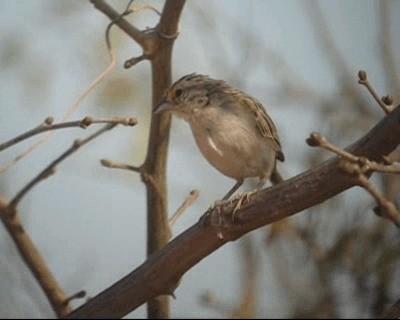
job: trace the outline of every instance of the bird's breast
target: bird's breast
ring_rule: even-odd
[[[216,115],[208,117],[203,116],[199,119],[193,119],[189,122],[196,142],[200,150],[209,163],[226,176],[236,179],[240,179],[250,177],[263,176],[269,171],[272,163],[274,163],[274,152],[269,148],[265,144],[254,129],[241,119],[234,117],[227,119],[226,116],[222,119]]]

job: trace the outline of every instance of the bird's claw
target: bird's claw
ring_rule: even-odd
[[[232,215],[232,219],[234,222],[236,212],[241,208],[242,204],[247,203],[250,201],[251,196],[255,194],[258,190],[256,189],[257,190],[252,190],[238,195],[230,201],[237,201],[234,208]]]

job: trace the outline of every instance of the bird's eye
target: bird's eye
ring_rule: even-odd
[[[177,89],[175,92],[175,97],[178,98],[181,96],[183,91],[181,90],[183,89]]]

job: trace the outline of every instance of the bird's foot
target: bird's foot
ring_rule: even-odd
[[[232,219],[234,222],[236,212],[240,209],[242,205],[249,202],[252,195],[253,195],[259,190],[257,189],[253,189],[255,190],[248,191],[243,193],[236,196],[231,200],[229,201],[236,201],[235,207],[234,207],[232,215]]]

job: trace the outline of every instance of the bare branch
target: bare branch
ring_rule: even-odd
[[[346,151],[336,146],[331,143],[323,136],[318,133],[314,132],[310,136],[306,141],[308,145],[314,147],[316,146],[324,148],[330,151],[351,161],[357,161],[358,159],[359,158]]]
[[[226,219],[227,227],[224,231],[224,239],[218,238],[217,231],[208,221],[212,213],[208,214],[193,226],[169,242],[165,247],[149,256],[144,263],[128,275],[104,291],[70,314],[65,318],[87,318],[106,317],[111,318],[122,317],[152,298],[164,293],[168,293],[168,289],[178,282],[182,275],[204,258],[229,241],[233,241],[253,230],[260,227],[288,217],[325,201],[343,191],[357,185],[357,179],[341,171],[339,164],[341,159],[336,156],[292,178],[255,194],[250,202],[243,205],[238,211],[235,217],[235,224],[231,221],[233,206],[228,210],[221,212],[221,217]],[[350,153],[368,158],[374,161],[378,161],[398,147],[400,143],[400,106],[381,121],[362,138],[347,148]]]
[[[360,70],[358,74],[359,78],[359,80],[358,82],[366,87],[376,101],[379,105],[384,111],[387,114],[391,112],[390,108],[386,105],[378,95],[375,90],[370,83],[368,79],[366,71]]]
[[[141,55],[137,57],[134,57],[124,62],[124,68],[128,69],[132,67],[138,63],[142,61],[147,59],[148,57],[144,54]]]
[[[36,184],[45,179],[51,175],[55,173],[55,169],[57,165],[79,149],[81,147],[87,143],[101,135],[103,133],[115,127],[118,123],[112,123],[105,126],[99,130],[92,134],[84,140],[75,140],[71,147],[60,156],[49,164],[48,166],[35,177],[19,192],[17,194],[9,204],[9,208],[11,212],[14,212],[18,204],[21,200]]]
[[[121,15],[121,14],[116,11],[103,0],[90,0],[95,7],[97,9],[104,13],[104,14],[110,18],[110,20],[115,21],[115,24],[119,27],[140,45],[145,48],[146,44],[146,35],[141,31],[132,25],[125,19]]]
[[[181,205],[177,210],[172,216],[169,220],[169,223],[171,227],[172,228],[175,223],[180,217],[188,207],[194,203],[198,197],[200,193],[200,191],[196,189],[193,189],[189,194]]]
[[[359,183],[360,187],[361,186],[370,193],[377,203],[378,207],[374,208],[374,212],[379,216],[385,217],[392,221],[400,229],[400,212],[396,208],[393,203],[383,196],[373,185],[367,178],[365,175],[358,175]]]
[[[0,198],[0,218],[9,233],[26,265],[32,273],[45,294],[53,310],[59,318],[72,312],[72,308],[67,300],[67,296],[63,291],[49,269],[44,259],[25,230],[21,223],[18,212],[14,211],[12,216],[9,211],[9,206],[4,199]]]
[[[374,210],[379,216],[383,216],[391,220],[396,226],[400,228],[400,212],[397,211],[396,207],[377,190],[371,183],[366,175],[370,175],[372,171],[378,171],[390,173],[400,173],[400,167],[397,163],[389,165],[383,165],[360,156],[355,156],[348,152],[332,144],[324,137],[317,133],[312,133],[306,142],[311,146],[319,146],[335,153],[345,159],[339,163],[340,168],[347,173],[356,177],[359,185],[368,191],[373,196],[379,206]]]
[[[141,173],[141,167],[134,166],[126,164],[123,164],[118,162],[105,159],[101,159],[100,161],[103,166],[108,168],[112,168],[119,169],[128,170]]]
[[[44,122],[40,125],[4,143],[0,144],[0,152],[22,141],[44,132],[49,131],[66,128],[80,128],[85,129],[92,124],[108,123],[112,123],[125,125],[132,126],[136,124],[137,120],[134,118],[105,118],[93,119],[90,117],[85,117],[84,119],[75,121],[56,123],[58,124],[53,124],[53,117],[47,117]]]

